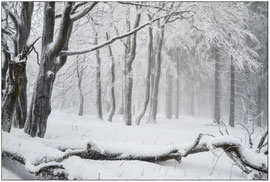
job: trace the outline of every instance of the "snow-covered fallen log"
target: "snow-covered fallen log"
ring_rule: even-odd
[[[50,178],[67,179],[69,174],[67,168],[70,163],[66,162],[70,157],[75,156],[79,159],[106,160],[137,160],[151,162],[160,162],[170,160],[174,160],[181,162],[182,158],[189,156],[187,155],[210,151],[214,154],[221,148],[238,166],[245,173],[249,174],[255,171],[268,174],[267,157],[263,154],[259,153],[244,146],[239,139],[228,136],[224,136],[216,137],[207,135],[199,134],[193,143],[186,145],[182,144],[177,146],[172,145],[164,146],[143,146],[123,144],[112,144],[89,141],[78,141],[80,148],[74,149],[75,148],[69,149],[62,146],[61,141],[54,141],[50,142],[48,139],[32,138],[20,138],[9,133],[3,132],[2,137],[2,156],[11,158],[25,165],[25,168],[31,173],[36,175],[53,176]]]

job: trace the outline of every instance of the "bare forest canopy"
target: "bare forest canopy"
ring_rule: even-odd
[[[246,131],[250,139],[254,132],[254,128],[266,128],[268,116],[267,110],[268,46],[268,2],[104,2],[85,2],[2,2],[1,26],[2,48],[2,85],[1,89],[2,103],[2,130],[8,139],[11,128],[19,128],[32,137],[46,138],[47,122],[52,111],[59,110],[63,112],[77,113],[81,116],[93,113],[98,119],[113,122],[116,115],[122,115],[123,123],[128,126],[144,123],[158,124],[162,114],[168,119],[178,119],[185,115],[197,118],[210,118],[218,128],[240,126]],[[153,156],[124,156],[122,152],[107,154],[91,147],[90,143],[80,151],[73,151],[51,161],[49,165],[38,169],[35,173],[51,173],[54,168],[65,168],[60,163],[71,156],[78,156],[88,159],[91,152],[98,158],[110,160],[141,160],[153,162],[172,159],[179,161],[190,153],[199,153],[203,151],[213,151],[213,147],[222,149],[247,175],[256,171],[256,178],[262,178],[268,169],[264,162],[258,165],[241,152],[245,146],[231,139],[213,140],[212,147],[207,146],[207,143],[200,143],[202,135],[198,136],[192,148],[185,148],[186,153],[174,148],[160,154],[158,159]],[[2,155],[14,158],[21,163],[26,165],[27,159],[23,154],[14,153],[9,149],[2,151]],[[259,154],[264,142],[264,138],[257,148]],[[40,160],[37,165],[44,166]]]

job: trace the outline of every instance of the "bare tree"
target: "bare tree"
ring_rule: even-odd
[[[96,106],[98,117],[101,120],[103,120],[102,106],[101,95],[101,78],[100,76],[101,72],[100,63],[101,65],[100,61],[101,62],[99,49],[98,48],[95,52],[96,58]],[[95,37],[95,45],[98,45],[98,32],[96,32]]]
[[[126,125],[131,125],[132,123],[132,91],[133,83],[132,68],[132,64],[135,58],[136,54],[137,38],[137,34],[135,33],[131,36],[130,49],[128,60],[126,61],[125,68],[125,72],[126,76],[127,76],[125,81],[124,104],[124,118]],[[134,25],[134,29],[136,29],[139,25],[141,17],[141,13],[137,13]]]
[[[145,95],[145,99],[143,104],[143,108],[141,112],[139,114],[136,120],[136,124],[139,125],[141,120],[145,114],[150,97],[150,79],[152,67],[152,65],[153,59],[152,61],[153,55],[153,31],[151,26],[149,26],[148,31],[149,35],[148,46],[148,56],[147,58],[148,62],[147,69],[146,82]],[[149,21],[150,20],[152,19],[150,14],[148,14]]]
[[[14,32],[16,33],[11,33],[10,37],[11,37],[13,44],[14,47],[13,54],[14,57],[18,56],[23,51],[23,47],[27,47],[27,41],[30,35],[31,25],[32,16],[34,4],[33,2],[23,2],[21,8],[20,16],[19,16],[12,12],[8,6],[7,6],[4,2],[3,7],[9,18],[10,18],[14,25]],[[27,112],[27,80],[26,73],[24,70],[22,73],[23,79],[21,83],[22,85],[20,89],[18,90],[19,92],[19,97],[17,102],[16,103],[14,122],[13,122],[15,127],[23,128],[25,123]],[[6,53],[6,59],[4,60],[8,60],[8,56]],[[5,74],[5,70],[3,70],[4,72]]]
[[[93,3],[89,4],[82,10],[77,13],[71,14],[74,10],[76,6],[72,10],[73,4],[72,2],[65,3],[64,11],[61,15],[61,19],[60,26],[58,33],[54,40],[55,16],[55,2],[46,2],[44,6],[43,32],[42,37],[42,48],[41,55],[40,68],[37,80],[35,84],[32,100],[25,127],[25,132],[33,136],[44,137],[47,125],[47,120],[49,115],[51,111],[51,96],[54,82],[56,74],[59,70],[66,63],[66,58],[64,54],[57,62],[57,58],[62,50],[66,50],[68,47],[68,43],[70,36],[72,28],[73,22],[79,19],[93,9],[97,3]]]
[[[112,122],[112,119],[115,112],[115,93],[114,89],[115,75],[115,62],[111,47],[112,46],[108,45],[109,56],[111,60],[111,67],[110,71],[111,75],[111,87],[110,91],[111,99],[111,108],[110,113],[108,119],[108,121]],[[106,35],[107,41],[109,38],[109,36],[107,32]]]
[[[230,84],[230,108],[229,125],[232,127],[234,127],[235,123],[235,68],[233,60],[233,58],[231,55],[230,76],[231,74],[230,82],[231,86]]]
[[[158,101],[158,95],[159,83],[161,72],[161,54],[163,41],[164,35],[165,23],[160,26],[159,31],[158,45],[156,54],[154,78],[154,84],[151,95],[151,101],[150,116],[149,121],[154,122],[156,122],[156,118]]]

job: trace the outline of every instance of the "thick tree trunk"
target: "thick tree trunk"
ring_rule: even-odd
[[[215,95],[214,112],[214,122],[218,123],[219,125],[221,117],[220,108],[220,100],[221,96],[220,85],[220,65],[219,60],[218,49],[216,48],[214,48],[215,62]]]
[[[159,38],[156,56],[155,71],[153,84],[154,84],[151,95],[151,101],[150,116],[149,121],[152,122],[156,122],[157,109],[158,103],[158,96],[159,84],[161,72],[161,54],[163,42],[164,32],[165,25],[163,25],[160,27],[159,34]]]
[[[101,73],[100,64],[101,64],[100,55],[99,49],[97,49],[95,53],[96,53],[96,59],[97,63],[96,68],[96,107],[97,111],[98,119],[103,120],[102,106],[101,89],[101,75],[100,71]],[[98,33],[96,33],[95,38],[95,43],[97,46],[98,42]]]
[[[4,58],[2,63],[1,76],[2,76],[1,85],[2,85],[1,92],[2,100],[3,98],[3,96],[5,92],[7,82],[6,84],[6,80],[7,78],[8,64],[9,64],[11,60],[11,56],[10,54],[8,45],[7,45],[5,41],[4,45],[2,45],[3,52],[4,54]]]
[[[15,112],[13,119],[13,126],[16,128],[24,128],[25,123],[27,115],[27,81],[26,72],[23,73],[24,81],[22,84],[22,88],[21,88],[19,97],[16,105]]]
[[[115,93],[114,89],[115,75],[115,62],[111,47],[112,46],[108,45],[109,55],[109,56],[111,59],[111,71],[110,69],[111,77],[111,87],[110,91],[111,101],[111,107],[108,119],[108,121],[112,122],[112,119],[115,112]],[[109,40],[109,36],[107,32],[106,34],[107,40]]]
[[[66,42],[68,41],[72,24],[70,17],[70,13],[72,8],[72,2],[66,3],[64,10],[62,14],[62,18],[58,34],[55,40],[53,41],[54,34],[55,14],[55,2],[46,2],[44,6],[44,16],[42,40],[42,51],[38,77],[37,78],[34,89],[31,103],[24,130],[33,137],[36,136],[40,137],[44,137],[46,130],[48,117],[51,111],[51,96],[53,88],[53,84],[56,76],[57,71],[64,65],[65,61],[60,58],[59,62],[56,62],[56,59],[59,53],[67,44]]]
[[[230,94],[230,108],[229,125],[232,127],[234,127],[235,123],[235,67],[233,61],[233,57],[231,56],[231,83],[230,87],[231,85]]]
[[[24,45],[25,46],[26,46],[28,38],[29,38],[31,29],[31,23],[34,4],[33,2],[23,2],[22,6],[22,10],[20,18],[21,18],[19,28],[17,31],[16,38],[16,44],[17,50],[14,51],[14,55],[17,56],[22,50]],[[23,128],[26,120],[27,112],[27,82],[26,71],[23,75],[24,79],[24,82],[20,91],[20,95],[18,99],[18,101],[16,105],[16,110],[13,122],[15,127]]]
[[[22,86],[24,81],[24,77],[23,75],[25,71],[26,62],[22,62],[24,63],[10,63],[9,66],[9,76],[8,80],[9,82],[5,93],[3,98],[2,109],[2,113],[1,117],[2,121],[2,129],[7,132],[10,132],[13,116],[15,109],[16,104],[18,100],[18,98],[20,94],[20,90]]]
[[[166,95],[165,99],[166,99],[165,101],[166,105],[165,103],[165,108],[166,118],[168,119],[172,119],[172,92],[173,88],[172,84],[173,80],[173,77],[170,71],[170,68],[167,68],[166,73]]]
[[[149,26],[148,33],[149,33],[148,48],[148,64],[147,69],[146,82],[145,95],[145,99],[143,104],[143,108],[141,112],[139,114],[136,120],[136,124],[139,125],[141,120],[145,114],[147,108],[148,102],[149,104],[150,92],[150,79],[152,67],[151,68],[152,63],[152,59],[153,41],[153,37],[152,28],[153,27]],[[148,13],[149,20],[151,20],[151,17]]]
[[[129,57],[126,63],[126,71],[125,69],[126,79],[124,101],[124,120],[126,125],[131,125],[132,123],[132,95],[133,83],[132,68],[132,64],[135,58],[136,54],[136,41],[137,35],[135,32],[132,36],[131,40]],[[138,27],[140,22],[141,14],[137,14],[136,17],[134,27],[134,29]]]

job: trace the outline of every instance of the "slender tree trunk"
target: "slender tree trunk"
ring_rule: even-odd
[[[102,106],[101,89],[101,76],[100,71],[101,73],[100,64],[101,60],[100,59],[100,53],[98,48],[95,52],[96,52],[96,59],[97,63],[96,68],[96,105],[98,117],[101,120],[103,120]],[[95,38],[95,43],[97,46],[98,42],[98,33],[96,33]]]
[[[137,35],[135,32],[132,36],[131,40],[130,49],[129,58],[126,63],[126,84],[124,101],[124,120],[126,125],[131,125],[132,123],[132,95],[133,83],[132,68],[132,64],[135,58],[136,54],[136,41]],[[141,14],[137,14],[136,17],[134,27],[134,29],[138,27],[140,22]]]
[[[195,115],[194,109],[195,107],[194,103],[195,99],[194,100],[195,95],[194,86],[194,80],[192,80],[190,87],[191,90],[190,95],[190,115],[193,116]]]
[[[83,71],[84,71],[83,68],[80,67],[78,57],[77,58],[77,65],[76,69],[77,73],[78,81],[79,99],[79,110],[78,115],[81,116],[83,115],[84,101],[84,99],[82,87]]]
[[[220,98],[221,94],[220,87],[220,66],[219,59],[218,50],[216,47],[214,51],[215,57],[215,96],[214,113],[214,122],[218,123],[219,125],[221,117],[220,108]]]
[[[176,101],[175,112],[175,118],[178,119],[179,119],[179,103],[180,97],[179,99],[180,95],[180,82],[179,67],[180,67],[179,60],[177,60],[177,70],[176,85],[176,96],[175,103]]]
[[[235,69],[233,61],[233,57],[231,55],[231,83],[230,100],[230,108],[229,125],[232,127],[234,127],[235,123]]]
[[[115,62],[111,47],[112,46],[108,45],[109,55],[109,56],[111,59],[111,71],[110,69],[111,77],[111,87],[110,91],[111,101],[111,109],[109,114],[108,121],[112,122],[112,119],[114,115],[115,111],[115,93],[114,89],[115,75]],[[109,36],[107,32],[106,34],[107,40],[109,40]]]
[[[262,107],[262,88],[259,82],[258,88],[258,92],[257,90],[258,94],[258,98],[257,111],[257,115],[259,115],[263,112]],[[260,128],[262,125],[262,118],[261,120],[262,116],[261,116],[257,118],[259,119],[258,120],[257,124]]]
[[[148,63],[147,70],[146,81],[145,98],[143,105],[143,109],[142,110],[139,114],[136,120],[136,124],[139,125],[141,120],[145,114],[147,108],[148,102],[149,104],[150,92],[150,79],[152,67],[151,66],[152,59],[153,41],[153,35],[152,28],[153,27],[149,26],[148,33],[149,33],[148,48]],[[148,13],[148,17],[150,21],[151,19],[151,17]]]
[[[70,17],[70,13],[72,8],[72,2],[67,2],[63,11],[58,34],[55,40],[53,41],[54,34],[55,14],[55,2],[46,2],[44,6],[44,19],[43,23],[42,46],[42,51],[38,77],[34,89],[31,103],[24,130],[33,137],[36,136],[40,137],[44,137],[46,130],[48,117],[51,111],[51,96],[56,75],[57,71],[64,65],[65,61],[65,56],[62,61],[60,57],[59,64],[56,60],[57,56],[63,49],[67,44],[71,30],[72,24]]]
[[[158,101],[158,96],[159,84],[161,72],[161,54],[163,42],[164,32],[165,25],[162,25],[160,28],[157,51],[156,57],[154,82],[153,84],[154,84],[151,95],[151,101],[150,116],[149,121],[154,122],[156,122],[157,109]]]
[[[167,68],[166,75],[166,101],[165,108],[166,118],[168,119],[172,119],[172,92],[173,88],[172,84],[173,80],[172,74],[170,72],[170,68]]]

